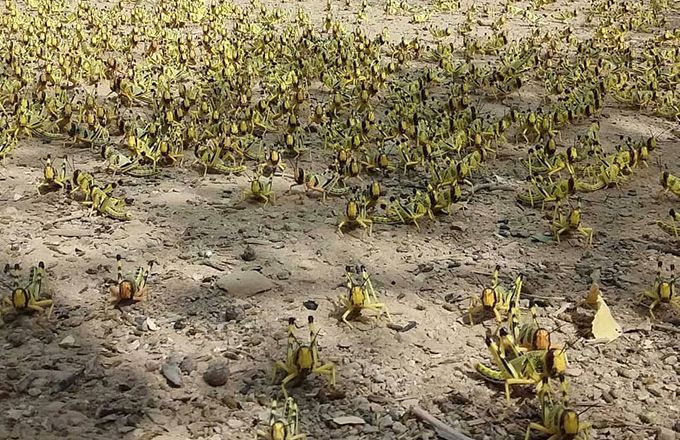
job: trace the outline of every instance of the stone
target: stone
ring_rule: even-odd
[[[37,397],[38,396],[42,393],[40,389],[38,388],[31,388],[28,390],[28,394],[33,397]]]
[[[657,418],[657,414],[654,412],[648,411],[643,413],[639,415],[639,417],[642,422],[646,424],[654,424]]]
[[[353,425],[362,425],[366,423],[365,420],[360,417],[356,416],[339,416],[341,417],[336,417],[332,419],[333,423],[338,426]]]
[[[243,306],[235,303],[225,305],[225,312],[224,317],[226,322],[235,321],[241,321],[245,316],[245,311]]]
[[[256,254],[253,248],[249,245],[247,245],[244,251],[241,255],[241,257],[244,261],[249,262],[254,261],[256,258]]]
[[[242,429],[245,427],[245,423],[243,421],[236,419],[230,419],[225,423],[232,429]]]
[[[147,318],[145,321],[145,326],[148,330],[152,331],[156,331],[159,330],[159,327],[152,318]]]
[[[145,363],[145,367],[146,371],[151,372],[157,371],[160,367],[160,363],[158,361],[152,360],[150,360]]]
[[[379,429],[373,425],[365,424],[362,431],[365,434],[370,434],[374,433],[379,432]]]
[[[226,384],[229,378],[229,368],[226,362],[221,360],[217,360],[211,362],[208,367],[203,376],[204,381],[209,385],[216,387]]]
[[[392,429],[395,433],[400,434],[402,434],[409,430],[408,429],[404,424],[396,420],[392,426]]]
[[[289,232],[293,231],[297,231],[301,229],[301,227],[298,223],[292,222],[285,222],[283,226],[283,230]]]
[[[621,367],[616,370],[619,375],[632,380],[636,380],[639,376],[640,373],[635,369]]]
[[[236,272],[222,277],[217,280],[216,286],[233,296],[243,298],[251,297],[257,294],[271,290],[276,286],[275,283],[257,271],[247,271],[243,272]]]
[[[670,429],[664,427],[660,427],[657,431],[656,436],[656,440],[675,440],[677,436],[675,432]]]
[[[68,335],[59,342],[59,346],[63,348],[68,348],[77,347],[75,338],[71,335]]]
[[[389,414],[387,414],[383,416],[378,420],[378,426],[382,429],[390,428],[394,425],[394,421]]]
[[[196,363],[193,357],[189,356],[185,356],[179,365],[180,370],[187,374],[189,374],[196,369]]]
[[[180,369],[177,364],[168,362],[163,365],[161,369],[162,374],[167,380],[170,385],[177,388],[182,386],[182,374]]]
[[[5,338],[9,345],[14,348],[18,347],[24,344],[26,340],[26,336],[25,332],[17,331],[16,332],[12,332],[8,334],[7,334]]]

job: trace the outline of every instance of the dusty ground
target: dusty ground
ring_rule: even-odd
[[[271,362],[285,356],[285,321],[293,315],[302,323],[311,312],[319,326],[320,359],[337,365],[337,397],[316,377],[291,391],[299,402],[302,432],[315,439],[432,439],[435,432],[407,416],[408,407],[419,405],[474,439],[522,438],[528,422],[536,419],[535,403],[527,393],[507,406],[501,388],[482,381],[472,366],[488,358],[483,340],[486,325],[468,326],[461,321],[471,295],[478,294],[496,264],[500,264],[505,282],[524,272],[527,294],[549,298],[539,318],[559,342],[574,341],[578,332],[567,309],[583,299],[594,272],[599,274],[605,297],[626,333],[613,343],[601,346],[580,338],[569,351],[571,400],[582,410],[595,439],[645,439],[680,431],[678,318],[667,310],[656,313],[661,327],[653,327],[637,296],[653,282],[657,259],[680,267],[678,247],[653,224],[672,207],[679,208],[677,198],[658,198],[658,160],[680,173],[680,150],[670,122],[620,109],[608,102],[601,120],[604,142],[611,147],[620,135],[639,137],[663,132],[648,168],[639,169],[622,187],[584,195],[584,223],[596,230],[592,249],[576,236],[558,243],[535,240],[549,230],[539,211],[517,206],[514,191],[479,192],[462,212],[414,227],[375,225],[373,237],[363,238],[358,230],[341,238],[334,232],[345,202],[339,200],[299,202],[297,195],[279,196],[274,205],[236,204],[247,179],[210,175],[202,180],[196,168],[165,169],[158,177],[146,180],[122,177],[126,196],[134,198],[129,222],[86,216],[84,208],[59,194],[39,196],[36,189],[42,177],[41,159],[48,150],[55,157],[71,154],[79,167],[104,176],[103,165],[91,151],[24,141],[0,169],[0,244],[2,263],[19,261],[25,269],[39,261],[46,262],[49,287],[56,304],[51,322],[35,316],[9,320],[0,329],[0,438],[253,439],[255,424],[265,425],[270,398],[278,397],[279,387],[270,383]],[[365,264],[397,324],[417,323],[414,329],[400,333],[370,319],[350,330],[333,317],[334,301],[343,291],[344,266],[360,262]],[[158,261],[149,279],[152,295],[146,311],[140,305],[115,311],[107,302],[106,281],[115,277],[115,255],[123,254],[127,271],[152,260]],[[371,2],[364,25],[374,33],[389,25],[393,39],[398,39],[397,25],[429,42],[428,23],[458,23],[462,14],[434,12],[427,24],[408,24],[409,16],[384,15],[381,2]],[[497,180],[519,187],[521,166],[515,161],[527,148],[521,143],[510,143],[474,179],[478,183]],[[230,374],[227,386],[211,388],[202,378],[209,364],[219,359],[228,363]],[[181,387],[171,388],[161,372],[162,365],[182,360]],[[296,2],[285,7],[304,7],[320,23],[324,14],[322,2]],[[362,417],[364,424],[338,427],[331,419],[348,415]],[[343,4],[334,5],[350,22],[355,3],[346,11]],[[508,29],[520,36],[526,31],[519,21]],[[302,304],[310,299],[319,305],[313,313]],[[563,5],[550,5],[541,15],[557,12]],[[235,276],[249,279],[230,290]],[[281,193],[289,183],[279,180],[275,189]],[[512,100],[527,103],[533,98],[525,94]]]

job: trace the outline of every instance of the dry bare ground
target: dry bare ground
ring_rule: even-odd
[[[613,188],[583,195],[583,222],[595,230],[592,248],[580,236],[565,237],[559,245],[548,237],[549,223],[540,211],[516,204],[525,171],[517,159],[526,156],[527,144],[510,139],[474,178],[475,184],[492,183],[491,190],[478,191],[464,209],[419,226],[374,225],[373,236],[364,237],[360,229],[336,235],[345,201],[283,195],[290,182],[276,179],[274,204],[263,205],[238,201],[248,182],[246,178],[201,174],[187,159],[184,167],[164,168],[158,176],[144,180],[121,176],[133,219],[126,222],[88,215],[86,209],[57,192],[41,196],[36,189],[42,178],[41,157],[71,155],[78,167],[110,181],[98,156],[88,149],[24,139],[0,168],[0,247],[3,262],[21,262],[25,273],[31,265],[44,260],[47,268],[47,290],[55,300],[53,319],[48,321],[38,315],[9,317],[0,329],[0,439],[245,439],[254,437],[255,425],[265,430],[271,398],[281,399],[279,386],[270,384],[272,362],[285,356],[286,320],[296,316],[299,323],[313,313],[321,334],[318,337],[321,360],[337,365],[337,388],[314,376],[290,391],[300,406],[300,431],[315,439],[432,439],[437,435],[427,426],[409,416],[408,408],[418,404],[452,427],[475,439],[523,438],[528,422],[539,420],[535,399],[530,392],[514,394],[511,404],[506,403],[502,387],[486,382],[475,372],[474,363],[489,362],[483,336],[491,321],[471,327],[463,322],[469,298],[487,284],[494,266],[499,265],[506,285],[519,273],[525,274],[525,295],[543,299],[538,318],[559,344],[574,343],[568,350],[571,402],[591,426],[591,439],[672,439],[679,436],[679,320],[670,307],[660,306],[653,324],[638,296],[652,286],[658,260],[680,267],[678,244],[656,227],[655,221],[680,206],[677,197],[660,197],[658,162],[680,174],[676,124],[607,101],[600,121],[603,143],[609,150],[624,135],[636,138],[658,135],[658,149],[650,154],[649,167],[639,167],[620,189]],[[369,318],[355,323],[354,330],[337,320],[336,298],[344,292],[344,265],[364,263],[397,325],[415,322],[415,328],[401,332]],[[391,41],[417,36],[434,45],[428,26],[458,26],[471,2],[462,2],[462,11],[440,12],[429,2],[412,2],[431,14],[424,23],[411,23],[412,13],[402,15],[384,13],[384,1],[370,0],[361,27],[373,35],[388,27]],[[595,276],[625,334],[608,345],[577,338],[584,331],[577,308]],[[149,303],[114,309],[108,301],[107,280],[116,278],[115,254],[123,254],[126,271],[153,260],[157,262],[148,281],[152,291]],[[554,13],[585,8],[584,2],[555,2],[535,12],[544,28],[562,29],[565,25],[551,18]],[[527,108],[540,104],[544,92],[534,83],[513,94],[503,104]],[[275,4],[292,11],[302,7],[319,26],[326,15],[325,4],[316,0]],[[226,386],[212,387],[203,380],[209,366],[218,362],[228,364],[229,380]],[[334,13],[352,28],[359,3],[331,2]],[[510,40],[526,35],[532,30],[526,19],[516,16],[507,24]],[[582,14],[570,23],[581,39],[591,32]],[[563,138],[572,139],[587,128],[587,121],[563,131]],[[336,417],[358,416],[357,424],[338,426]],[[181,386],[170,386],[166,374],[179,373]],[[669,29],[677,26],[677,9],[669,10]],[[479,101],[484,112],[496,111],[495,103]],[[387,187],[400,185],[397,176],[384,180]],[[302,302],[315,301],[317,310],[309,311]],[[167,365],[179,365],[180,370],[167,373]],[[481,25],[477,33],[492,32]]]

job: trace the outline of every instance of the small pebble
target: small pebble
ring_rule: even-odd
[[[647,386],[647,390],[653,395],[657,397],[662,397],[663,393],[659,384],[651,384]]]
[[[253,248],[249,245],[247,245],[244,251],[241,255],[241,257],[244,261],[248,262],[253,261],[256,259],[256,254]]]
[[[656,438],[656,440],[675,440],[677,436],[675,432],[670,429],[664,427],[660,427],[657,431]]]
[[[643,413],[642,412],[639,417],[642,422],[646,424],[654,424],[656,420],[657,416],[656,412],[648,411]]]
[[[296,231],[301,229],[301,227],[298,223],[290,222],[285,222],[283,226],[283,230],[288,232],[292,231]]]
[[[409,430],[408,429],[404,424],[396,420],[392,426],[392,429],[395,433],[400,434],[404,433]]]
[[[362,432],[365,434],[370,434],[378,432],[379,430],[378,428],[372,425],[367,424],[365,425],[364,426]]]
[[[71,348],[76,346],[76,342],[74,337],[72,335],[68,335],[59,342],[59,346],[63,348]]]
[[[229,304],[225,308],[225,312],[224,317],[226,322],[237,321],[241,321],[245,316],[244,307],[238,304],[233,303]]]
[[[145,362],[145,367],[146,371],[151,372],[158,371],[158,370],[160,367],[160,363],[156,361],[152,360]]]
[[[610,404],[614,402],[615,398],[609,391],[607,391],[602,394],[602,397],[605,401],[606,402]]]
[[[378,426],[382,429],[384,429],[392,427],[394,423],[394,421],[389,414],[387,414],[380,418],[378,422]]]
[[[180,370],[187,374],[189,374],[196,369],[196,363],[193,357],[189,356],[186,356],[179,365]]]
[[[14,348],[18,347],[24,344],[26,338],[25,333],[26,332],[13,332],[8,334],[5,338],[8,343]]]
[[[232,429],[242,429],[245,425],[246,424],[242,421],[237,419],[230,419],[225,423]]]
[[[629,379],[634,380],[638,378],[640,374],[636,369],[634,369],[627,367],[621,367],[616,370],[619,375]]]

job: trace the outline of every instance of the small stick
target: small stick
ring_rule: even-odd
[[[222,272],[226,271],[226,268],[219,263],[212,261],[208,259],[204,259],[200,261],[200,264],[210,267],[214,269]]]
[[[566,300],[566,297],[554,296],[543,296],[531,294],[523,292],[522,293],[522,297],[526,298],[533,299],[548,301],[562,301]]]
[[[417,406],[410,408],[410,413],[417,418],[434,428],[438,436],[446,440],[473,440],[442,422],[427,411]]]
[[[652,323],[652,327],[655,329],[660,330],[669,331],[677,333],[680,333],[680,328],[678,328],[674,326],[664,324]]]
[[[498,190],[503,191],[516,191],[517,189],[516,187],[509,185],[500,184],[494,183],[486,183],[471,187],[470,194],[471,195],[483,190],[494,191]]]
[[[69,222],[67,221],[78,219],[84,216],[84,213],[80,212],[78,212],[68,216],[62,217],[55,220],[50,223],[53,225],[63,222]]]
[[[671,246],[664,246],[654,243],[650,243],[647,245],[647,249],[656,250],[663,253],[670,254],[677,256],[680,256],[680,250],[675,247]]]

